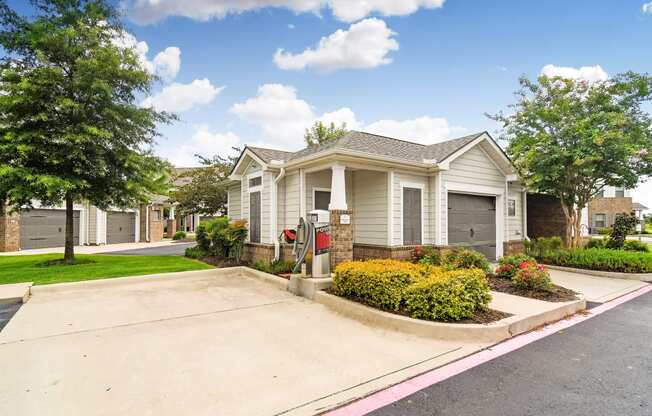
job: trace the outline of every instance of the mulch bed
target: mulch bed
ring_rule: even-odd
[[[457,321],[453,320],[425,320],[425,321],[445,323],[468,324],[489,324],[511,316],[512,314],[507,313],[491,309],[488,309],[484,311],[476,311],[472,317]],[[345,296],[341,296],[335,293],[331,287],[325,291],[332,295],[356,302],[375,309],[390,313],[407,317],[412,319],[423,320],[421,319],[410,317],[408,312],[403,308],[398,311],[378,308],[369,304],[360,298],[352,296],[349,297]]]
[[[240,266],[244,264],[239,263],[233,259],[226,259],[213,256],[208,256],[210,257],[205,257],[197,260],[209,264],[218,268],[231,267]]]
[[[510,279],[493,276],[488,278],[492,290],[513,295],[551,302],[564,302],[577,300],[577,293],[569,289],[555,285],[549,290],[532,290],[522,289],[512,286]]]

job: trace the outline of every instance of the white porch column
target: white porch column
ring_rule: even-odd
[[[345,167],[341,165],[336,164],[331,167],[332,171],[331,186],[331,195],[329,207],[329,210],[347,210],[346,195]]]
[[[173,203],[169,208],[169,219],[174,219],[175,217],[175,206]]]

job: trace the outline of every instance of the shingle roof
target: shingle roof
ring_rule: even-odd
[[[632,205],[632,209],[641,211],[648,210],[648,208],[640,203],[634,202]]]
[[[291,161],[330,149],[340,149],[400,159],[411,162],[423,162],[424,159],[441,161],[459,149],[481,136],[484,132],[466,136],[429,145],[424,145],[417,143],[359,131],[350,131],[339,139],[319,146],[305,148],[297,152],[290,152],[254,147],[249,147],[253,152],[267,163],[273,160]]]

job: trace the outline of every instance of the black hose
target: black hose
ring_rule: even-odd
[[[293,251],[296,258],[296,262],[293,272],[295,274],[301,271],[301,266],[304,262],[308,252],[311,249],[313,236],[313,224],[304,220],[303,218],[300,218],[296,236],[293,248]],[[303,247],[299,251],[299,240],[303,241]]]

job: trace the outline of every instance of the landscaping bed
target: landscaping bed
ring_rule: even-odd
[[[515,287],[510,279],[494,276],[489,276],[489,282],[490,286],[493,291],[505,293],[513,295],[531,298],[551,302],[564,302],[578,300],[577,293],[569,289],[560,286],[554,285],[547,290],[539,290]]]

